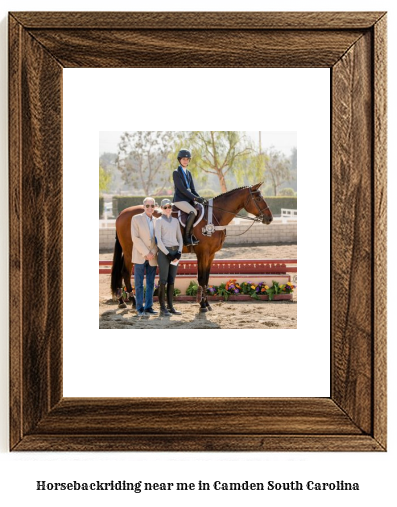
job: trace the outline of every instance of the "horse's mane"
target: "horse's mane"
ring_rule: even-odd
[[[228,194],[232,194],[232,193],[237,191],[240,190],[250,188],[249,186],[241,186],[243,187],[236,188],[221,194],[220,194],[213,198],[214,200],[221,197],[227,196]]]

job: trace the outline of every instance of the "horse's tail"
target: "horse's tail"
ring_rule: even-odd
[[[113,263],[111,273],[111,291],[113,296],[116,296],[117,289],[122,287],[122,274],[124,266],[124,257],[122,248],[118,238],[117,233],[116,232],[116,238],[113,257]]]

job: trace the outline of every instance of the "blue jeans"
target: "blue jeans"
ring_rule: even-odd
[[[135,298],[136,296],[136,307],[137,311],[147,310],[151,308],[153,304],[153,300],[154,284],[157,266],[150,266],[149,261],[146,260],[144,264],[134,264]],[[143,285],[145,273],[146,270],[146,289],[145,306],[143,305],[144,293]]]

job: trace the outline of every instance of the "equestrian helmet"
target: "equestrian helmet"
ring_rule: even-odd
[[[161,208],[162,208],[167,205],[171,205],[172,207],[172,201],[169,199],[166,198],[161,201]]]
[[[179,152],[177,157],[179,161],[182,158],[186,157],[190,159],[192,158],[191,156],[191,152],[185,149],[181,149]]]

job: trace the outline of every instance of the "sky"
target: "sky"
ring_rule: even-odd
[[[272,145],[277,150],[284,152],[288,157],[291,153],[292,148],[297,146],[297,132],[268,132],[262,131],[262,149],[270,148]],[[101,131],[99,134],[99,156],[106,152],[117,153],[117,145],[120,139],[120,136],[124,131]],[[256,145],[258,147],[259,131],[246,131],[247,135],[249,135]]]

